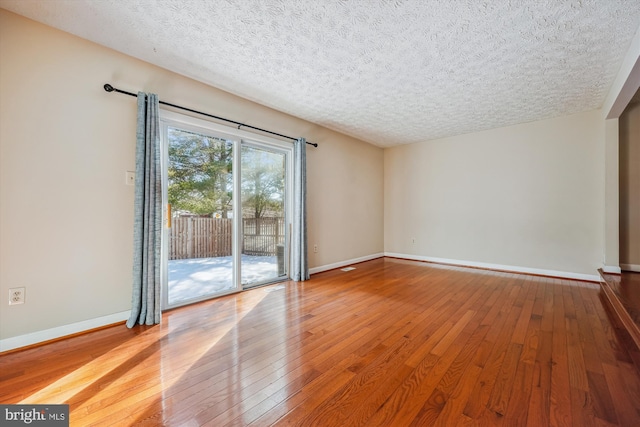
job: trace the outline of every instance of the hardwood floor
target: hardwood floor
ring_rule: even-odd
[[[131,330],[118,326],[39,347],[0,356],[0,403],[70,403],[71,425],[266,426],[270,425],[327,426],[468,426],[479,425],[524,426],[640,426],[640,374],[623,339],[619,337],[599,298],[599,284],[461,268],[385,258],[355,265],[358,269],[348,272],[338,270],[317,274],[309,282],[273,285],[164,313],[162,325]]]

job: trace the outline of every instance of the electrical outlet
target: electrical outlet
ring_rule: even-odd
[[[9,289],[9,305],[25,304],[25,290],[24,286],[19,288],[13,288]]]
[[[135,185],[135,172],[131,171],[127,171],[125,175],[125,184],[128,185],[132,186]]]
[[[316,244],[314,244],[313,249],[314,253],[317,253],[318,251],[318,245]]]

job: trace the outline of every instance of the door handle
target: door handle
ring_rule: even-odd
[[[167,218],[166,225],[167,223],[167,228],[171,228],[172,226],[172,219],[171,208],[171,204],[167,204]]]

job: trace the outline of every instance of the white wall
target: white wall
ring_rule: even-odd
[[[595,276],[603,260],[604,122],[599,111],[574,115],[420,143],[385,149],[385,253],[418,258],[436,258],[474,265],[508,266],[544,272],[566,273],[568,277]]]
[[[619,118],[619,129],[620,133],[619,144],[620,163],[619,172],[620,204],[620,263],[625,269],[640,271],[640,103],[636,103],[629,106]]]
[[[39,340],[108,322],[123,316],[130,307],[132,242],[133,188],[124,184],[125,171],[134,169],[136,103],[133,97],[105,92],[101,85],[108,83],[125,90],[157,92],[161,99],[319,143],[319,148],[308,148],[309,245],[318,244],[319,252],[310,254],[310,267],[321,267],[381,253],[383,249],[383,150],[374,146],[270,109],[0,9],[0,296],[0,351],[5,350],[10,338],[27,336]],[[26,305],[8,306],[8,288],[26,286]]]

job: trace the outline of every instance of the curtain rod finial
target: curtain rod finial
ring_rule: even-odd
[[[112,87],[110,84],[106,84],[103,86],[105,91],[110,92],[114,91],[113,85]]]

